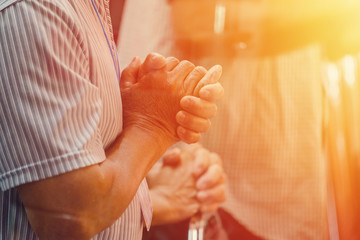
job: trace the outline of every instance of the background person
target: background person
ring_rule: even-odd
[[[223,205],[223,226],[227,229],[230,239],[328,239],[326,179],[326,161],[323,148],[324,110],[324,96],[322,80],[323,43],[327,42],[327,51],[344,54],[348,49],[339,47],[336,40],[347,30],[346,24],[352,24],[358,10],[358,3],[354,1],[217,1],[163,1],[145,3],[137,1],[126,1],[120,30],[119,51],[128,56],[135,54],[142,56],[145,52],[155,50],[165,55],[172,54],[180,58],[189,57],[198,64],[206,66],[220,61],[224,67],[222,83],[227,94],[220,104],[218,115],[213,122],[214,130],[201,140],[204,146],[219,154],[224,161],[224,169],[228,177],[227,201]],[[126,47],[129,42],[134,43],[133,48]],[[162,232],[170,227],[165,225]]]
[[[166,149],[180,139],[187,142],[198,141],[199,133],[208,130],[208,118],[216,113],[213,101],[221,95],[221,85],[216,83],[221,74],[220,66],[202,72],[189,62],[164,57],[158,54],[149,54],[143,63],[136,57],[122,73],[120,93],[119,82],[120,78],[115,49],[109,22],[109,7],[105,0],[85,3],[77,1],[3,1],[0,7],[0,68],[1,110],[0,119],[1,193],[0,198],[2,217],[0,234],[5,239],[141,239],[143,219],[149,227],[152,214],[145,177],[148,171]],[[178,113],[187,114],[186,122],[175,120]],[[181,109],[191,103],[193,111],[188,112]],[[206,95],[199,104],[198,96]],[[198,94],[196,98],[189,95],[194,92]],[[204,118],[198,115],[203,112]]]

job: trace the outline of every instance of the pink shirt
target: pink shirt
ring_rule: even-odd
[[[1,107],[0,114],[1,127],[0,136],[1,143],[0,154],[0,212],[2,212],[0,230],[0,239],[38,239],[28,223],[24,208],[15,188],[21,184],[39,180],[105,161],[105,151],[122,131],[122,106],[119,85],[111,53],[98,17],[90,0],[50,0],[16,1],[0,1],[0,70],[1,88],[7,93],[0,96]],[[142,181],[134,198],[122,216],[111,226],[92,239],[111,239],[141,240],[144,220],[148,228],[151,224],[152,210],[146,180]],[[109,11],[109,0],[95,0],[96,6],[110,42],[113,55],[116,57]]]

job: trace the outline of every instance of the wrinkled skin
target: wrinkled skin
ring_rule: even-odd
[[[180,139],[186,142],[191,143],[198,141],[201,133],[210,129],[210,118],[216,115],[216,106],[214,101],[222,97],[223,93],[223,88],[218,82],[221,75],[221,66],[216,66],[208,71],[201,67],[196,67],[191,63],[187,61],[179,61],[174,58],[170,58],[166,59],[160,55],[156,54],[149,54],[142,64],[139,58],[134,58],[128,67],[123,70],[121,82],[121,92],[123,101],[124,121],[124,128],[130,125],[137,125],[149,131],[155,131],[171,138],[174,143]],[[160,108],[157,106],[164,106]]]

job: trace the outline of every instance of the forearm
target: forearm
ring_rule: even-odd
[[[19,187],[19,192],[27,212],[30,223],[41,239],[88,239],[108,227],[121,216],[134,196],[140,183],[151,167],[162,155],[171,143],[160,137],[158,138],[136,127],[126,128],[111,147],[106,151],[107,159],[100,164],[87,167],[45,180],[32,183]]]

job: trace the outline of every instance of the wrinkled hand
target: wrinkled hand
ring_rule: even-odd
[[[154,222],[157,224],[162,224],[179,221],[190,217],[199,211],[206,213],[214,212],[225,199],[225,175],[222,167],[221,160],[217,154],[212,153],[205,149],[199,144],[185,145],[180,148],[175,148],[168,151],[164,156],[162,162],[157,163],[149,173],[147,178],[154,206]],[[161,213],[161,217],[157,216]]]
[[[218,64],[207,71],[202,67],[197,67],[189,74],[188,79],[192,78],[197,79],[201,78],[194,89],[192,95],[185,96],[181,99],[180,103],[182,110],[177,113],[176,118],[179,125],[177,133],[181,140],[187,143],[194,143],[200,140],[200,133],[208,131],[211,125],[210,118],[212,118],[216,115],[217,107],[215,101],[223,97],[224,91],[223,87],[218,81],[221,75],[222,69]],[[196,82],[196,80],[189,80],[189,82]]]
[[[179,85],[187,75],[177,76],[179,79],[169,78],[166,68],[166,59],[160,55],[156,54],[149,54],[143,64],[136,56],[128,67],[123,70],[120,85],[123,104],[124,128],[128,126],[133,125],[140,127],[148,131],[152,134],[159,134],[171,139],[175,140],[175,124],[173,119],[176,113],[179,109],[179,102],[182,95],[181,89]]]
[[[196,179],[197,198],[200,204],[200,212],[205,213],[210,213],[216,211],[220,205],[220,204],[224,202],[226,198],[225,193],[225,187],[226,177],[222,165],[221,159],[217,153],[210,152],[206,149],[201,147],[194,151],[194,163],[193,174],[197,180]],[[191,148],[192,146],[188,146]]]
[[[135,125],[145,129],[152,133],[165,135],[171,139],[173,143],[180,139],[186,142],[193,142],[198,141],[197,135],[201,132],[205,131],[210,127],[208,118],[216,113],[216,105],[210,102],[221,94],[222,87],[217,82],[221,74],[221,66],[215,66],[213,70],[207,71],[201,67],[196,67],[191,63],[187,61],[179,61],[174,58],[170,58],[166,59],[160,55],[156,54],[149,54],[142,64],[139,58],[135,58],[130,64],[122,73],[121,84],[121,91],[123,103],[124,119],[124,127],[131,125]],[[204,96],[204,100],[200,101],[188,98],[195,95]],[[185,111],[180,111],[182,107]],[[182,113],[186,117],[181,117]],[[201,111],[199,108],[206,109]]]
[[[156,163],[147,175],[147,179],[149,187],[154,211],[153,218],[153,224],[156,225],[174,223],[185,219],[195,214],[199,210],[200,206],[195,195],[197,194],[195,185],[196,181],[192,172],[192,164],[187,160],[188,158],[181,162],[180,149],[175,148],[166,152],[163,158],[164,162],[169,161],[174,161],[174,165],[164,164],[161,162]],[[185,157],[183,153],[181,157]]]

